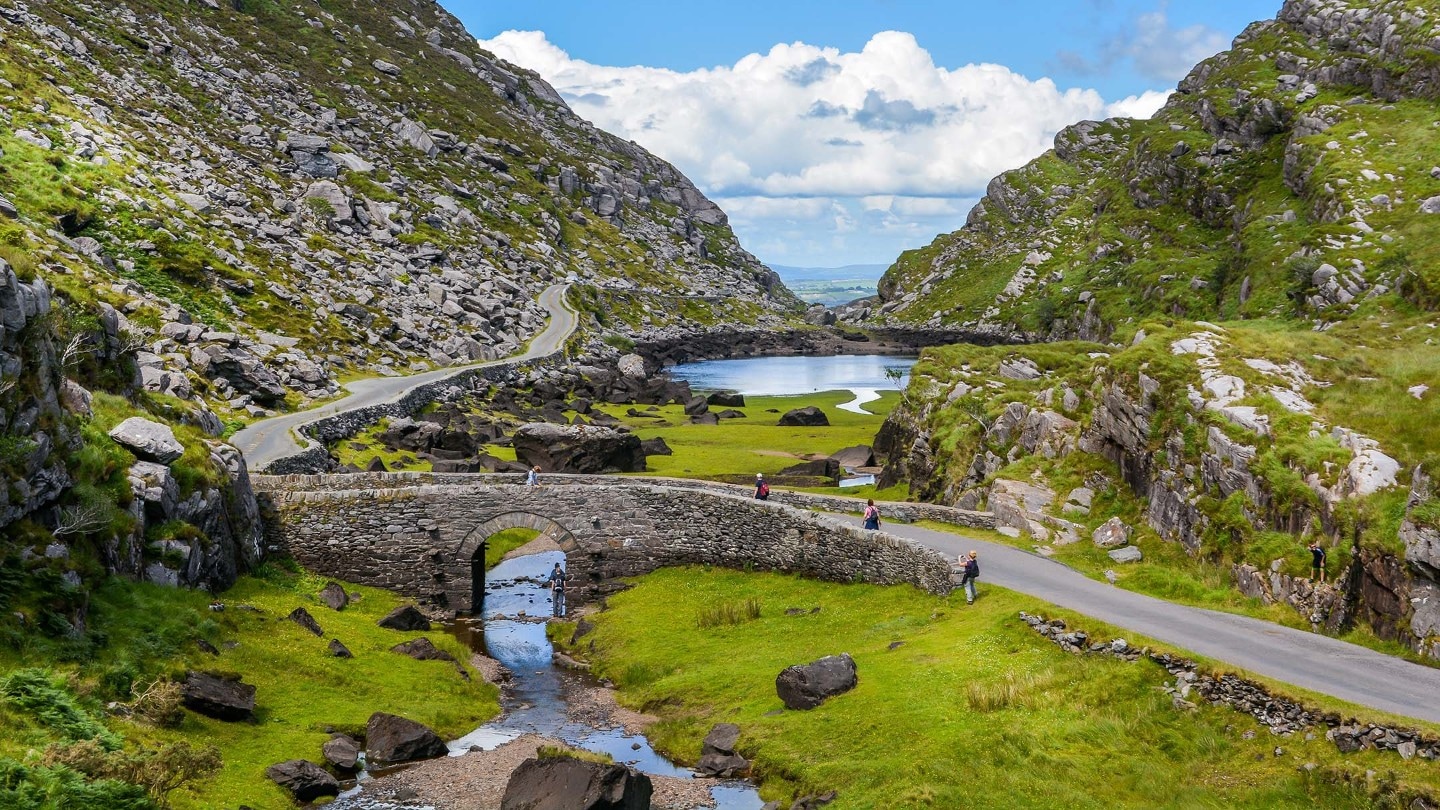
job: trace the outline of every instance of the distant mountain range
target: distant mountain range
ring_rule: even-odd
[[[797,267],[776,265],[770,266],[794,293],[807,303],[834,306],[877,294],[877,282],[889,266],[882,264],[856,264],[830,268]]]

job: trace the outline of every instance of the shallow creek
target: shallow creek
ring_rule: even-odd
[[[556,562],[563,562],[563,552],[553,551],[513,558],[488,571],[481,618],[458,621],[447,629],[472,649],[496,659],[512,672],[511,680],[502,688],[500,717],[449,743],[450,756],[463,756],[475,748],[489,751],[530,732],[563,741],[576,748],[608,754],[616,761],[652,775],[693,779],[691,770],[674,764],[656,752],[643,735],[629,735],[621,728],[600,728],[571,720],[566,709],[570,696],[598,684],[587,674],[558,668],[552,661],[553,648],[545,633],[545,620],[553,611],[549,590],[539,585]],[[764,806],[754,786],[742,780],[714,780],[710,791],[717,810],[757,810]],[[353,810],[381,810],[393,806],[365,797],[360,789],[370,777],[362,772],[359,785],[329,807]]]

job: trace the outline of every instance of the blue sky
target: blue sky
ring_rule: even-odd
[[[898,253],[960,226],[991,176],[1040,155],[1059,128],[1078,120],[1118,114],[1149,115],[1194,62],[1221,50],[1250,22],[1276,14],[1280,0],[1015,0],[989,3],[868,0],[861,2],[735,2],[692,4],[622,1],[501,3],[448,0],[443,3],[496,55],[537,71],[559,89],[579,114],[674,163],[727,211],[744,244],[766,262],[805,266],[891,262]]]

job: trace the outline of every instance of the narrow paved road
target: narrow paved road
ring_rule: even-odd
[[[550,313],[550,321],[546,328],[532,340],[524,353],[499,360],[443,368],[413,375],[357,380],[345,386],[349,395],[314,409],[272,417],[255,422],[234,435],[230,442],[242,451],[251,470],[262,469],[277,459],[301,452],[305,448],[297,441],[295,431],[305,424],[342,412],[395,400],[413,387],[442,379],[468,369],[542,357],[556,351],[575,330],[577,322],[575,313],[568,309],[563,299],[568,285],[558,284],[548,287],[537,299]]]
[[[1093,580],[1060,563],[1020,549],[915,526],[888,523],[884,531],[922,544],[954,558],[960,553],[976,549],[981,567],[980,599],[987,583],[1017,591],[1249,672],[1390,713],[1440,723],[1440,670],[1411,662],[1316,633],[1310,633],[1247,617],[1175,604]]]

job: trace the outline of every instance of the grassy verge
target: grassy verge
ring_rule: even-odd
[[[178,792],[171,797],[174,808],[202,808],[243,805],[266,808],[292,806],[287,796],[263,776],[266,766],[295,757],[320,761],[320,748],[331,730],[362,731],[371,712],[384,711],[416,719],[448,737],[459,736],[498,713],[498,691],[477,677],[465,682],[450,663],[417,661],[388,651],[393,645],[423,635],[464,661],[469,653],[443,632],[403,633],[379,628],[375,622],[402,600],[376,588],[346,586],[361,598],[337,614],[314,599],[325,580],[268,566],[263,576],[247,577],[221,596],[227,609],[212,613],[207,594],[114,581],[97,595],[92,627],[109,641],[91,661],[56,667],[80,694],[95,702],[126,697],[133,681],[137,692],[152,676],[182,677],[187,668],[238,673],[257,688],[256,720],[252,723],[225,723],[189,713],[176,729],[160,729],[112,717],[107,724],[133,744],[154,746],[177,740],[219,747],[225,764],[220,774],[191,792]],[[21,759],[54,740],[54,733],[21,715],[0,708],[0,755]],[[25,666],[56,666],[54,657],[35,647],[28,651],[7,651],[0,660],[0,671]],[[283,617],[302,605],[314,615],[327,634],[319,639]],[[353,660],[331,657],[326,648],[330,638],[340,639],[354,654]],[[197,649],[196,640],[205,639],[221,651],[212,656]]]
[[[722,419],[716,426],[690,424],[680,405],[665,405],[654,410],[636,409],[657,418],[627,416],[630,406],[601,405],[596,407],[618,418],[644,440],[661,436],[675,453],[671,456],[648,456],[649,473],[676,477],[705,478],[752,476],[758,472],[772,475],[813,455],[826,456],[849,446],[873,444],[875,433],[899,400],[899,392],[882,392],[881,399],[864,405],[872,414],[858,414],[836,407],[854,398],[848,391],[831,391],[799,396],[773,397],[747,397],[745,406],[732,409],[745,414],[744,418]],[[784,411],[812,405],[822,409],[831,423],[828,427],[781,427],[776,424]],[[712,407],[712,413],[728,409]],[[821,491],[836,492],[832,487]]]
[[[485,542],[485,560],[484,564],[487,571],[499,564],[508,553],[525,545],[536,538],[540,534],[536,530],[524,528],[515,528],[501,531],[487,538]]]
[[[608,609],[595,617],[594,658],[599,674],[618,683],[625,703],[663,716],[650,735],[660,749],[692,762],[711,723],[726,721],[741,725],[741,751],[754,760],[766,799],[834,789],[840,793],[834,807],[1243,807],[1384,806],[1366,792],[1364,776],[1348,787],[1342,777],[1373,769],[1400,785],[1434,788],[1433,767],[1369,753],[1342,756],[1325,739],[1273,738],[1247,717],[1214,706],[1179,715],[1159,688],[1164,673],[1149,664],[1070,656],[1036,635],[1014,617],[1020,609],[1064,615],[1033,599],[990,587],[973,609],[905,587],[841,586],[778,575],[691,568],[658,571],[608,601]],[[789,665],[843,652],[856,658],[859,687],[811,712],[784,711],[773,686],[776,674]],[[717,605],[746,603],[760,604],[759,618],[697,631],[699,620]],[[804,615],[785,615],[789,607],[803,608]]]

